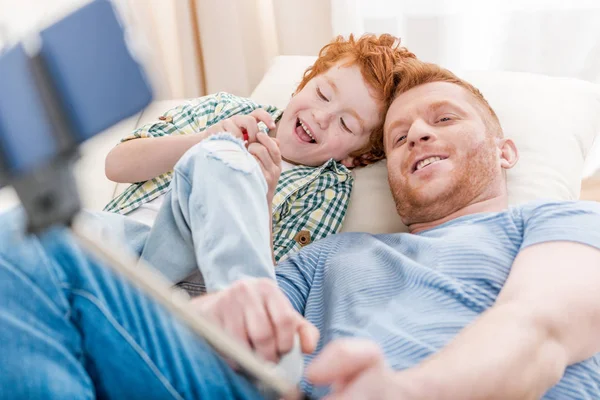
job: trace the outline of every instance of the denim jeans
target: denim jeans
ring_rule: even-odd
[[[23,216],[19,209],[0,216],[0,399],[50,398],[63,399],[102,398],[129,399],[202,398],[228,399],[261,397],[255,388],[234,372],[205,344],[158,305],[126,281],[100,265],[81,250],[65,230],[55,230],[41,239],[24,238],[22,234]],[[219,134],[206,140],[189,150],[176,165],[171,188],[152,228],[121,215],[106,213],[87,213],[98,222],[98,235],[124,242],[173,282],[178,282],[200,268],[208,290],[217,290],[245,277],[274,277],[269,228],[271,213],[266,201],[267,185],[258,164],[240,141],[227,134]]]
[[[0,399],[170,399],[246,399],[261,398],[256,389],[242,377],[238,375],[205,344],[161,307],[125,280],[97,262],[78,247],[65,229],[56,228],[39,239],[23,237],[23,215],[19,209],[0,216]]]

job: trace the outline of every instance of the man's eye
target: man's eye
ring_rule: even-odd
[[[438,120],[438,122],[447,122],[452,120],[452,118],[447,116],[445,117],[443,117]]]
[[[324,101],[329,102],[329,99],[321,92],[320,88],[317,87],[317,90],[316,90],[319,97]]]
[[[401,144],[402,144],[406,141],[407,137],[407,135],[399,135],[395,143],[396,145]]]
[[[343,129],[349,133],[353,134],[353,132],[351,130],[346,124],[343,118],[340,118],[340,122],[342,126]]]

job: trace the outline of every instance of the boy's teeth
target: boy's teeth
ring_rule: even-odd
[[[416,170],[419,170],[428,165],[434,162],[442,160],[441,159],[441,157],[435,156],[434,157],[430,157],[426,159],[419,162],[416,167]]]
[[[301,120],[300,123],[302,127],[309,137],[313,140],[315,140],[314,136],[312,134],[306,125],[305,125]]]

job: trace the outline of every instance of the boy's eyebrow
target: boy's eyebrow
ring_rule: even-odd
[[[360,127],[361,131],[364,131],[365,124],[363,118],[361,118],[359,114],[353,109],[349,107],[348,112],[352,115],[358,120]],[[333,80],[330,77],[326,76],[324,78],[331,87],[336,95],[339,94],[339,90],[337,86]]]
[[[337,85],[335,83],[330,77],[326,76],[324,78],[333,89],[336,94],[340,93],[339,92]]]

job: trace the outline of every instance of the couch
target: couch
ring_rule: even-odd
[[[587,156],[590,152],[595,155],[586,162],[588,171],[600,165],[597,134],[600,130],[600,86],[586,82],[517,72],[486,72],[466,71],[457,73],[471,82],[482,91],[499,116],[506,135],[513,138],[520,150],[521,158],[518,164],[508,175],[509,203],[517,204],[541,198],[573,200],[578,198]],[[114,196],[124,189],[125,185],[117,185],[106,178],[104,172],[104,160],[110,149],[118,143],[119,139],[137,127],[156,120],[161,114],[186,100],[167,100],[154,102],[141,113],[123,121],[82,145],[82,157],[76,165],[76,173],[83,204],[87,209],[100,210]],[[394,204],[387,182],[385,161],[354,171],[356,181],[342,231],[363,231],[375,233],[399,232],[407,230],[396,214]],[[251,96],[257,101],[284,107],[306,68],[314,62],[314,57],[300,56],[280,56],[275,59],[271,67]],[[11,188],[5,188],[0,193],[0,211],[18,202]]]

